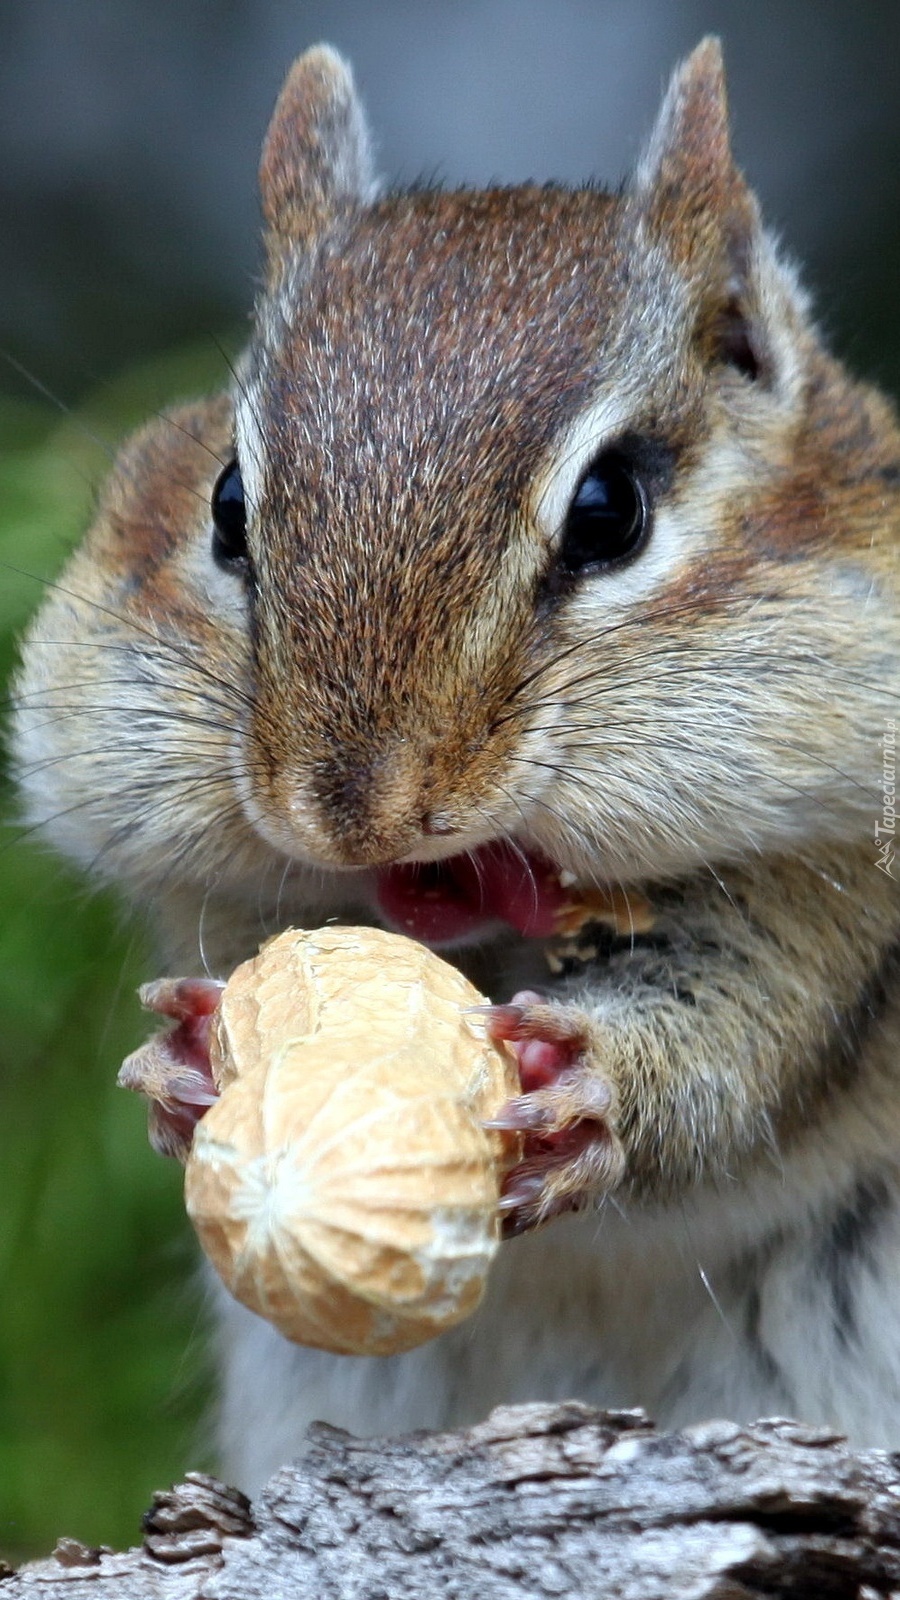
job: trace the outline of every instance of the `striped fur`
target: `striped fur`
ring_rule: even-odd
[[[15,751],[28,814],[59,847],[154,910],[171,969],[197,969],[202,949],[224,972],[280,923],[375,917],[371,868],[394,859],[432,860],[509,836],[585,879],[641,888],[659,911],[652,938],[620,941],[588,975],[559,979],[553,999],[587,1020],[593,1068],[613,1085],[626,1178],[610,1204],[510,1245],[477,1321],[418,1353],[378,1364],[293,1351],[239,1308],[224,1308],[228,1471],[250,1485],[293,1449],[312,1415],[364,1429],[451,1424],[504,1399],[559,1395],[650,1406],[662,1421],[789,1410],[844,1427],[862,1442],[900,1444],[900,1175],[894,1130],[900,1106],[900,898],[880,827],[900,685],[900,434],[887,401],[850,378],[824,350],[793,272],[782,263],[730,154],[718,47],[707,40],[676,74],[644,161],[623,193],[552,187],[378,195],[348,69],[324,48],[296,64],[274,116],[261,165],[268,276],[234,392],[156,420],[122,451],[90,533],[31,627],[16,690]],[[654,507],[651,539],[628,565],[562,585],[556,559],[568,501],[592,457],[623,440],[636,451]],[[236,447],[248,495],[252,581],[219,570],[210,558],[212,483]],[[511,936],[458,957],[496,998],[546,978],[536,951]]]

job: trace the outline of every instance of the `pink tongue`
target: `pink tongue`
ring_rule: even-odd
[[[560,885],[556,870],[541,857],[501,844],[488,844],[471,853],[435,863],[421,863],[391,867],[377,873],[377,896],[382,913],[396,930],[426,943],[438,945],[453,942],[492,920],[502,919],[526,937],[548,937],[556,931],[556,916],[569,897]]]

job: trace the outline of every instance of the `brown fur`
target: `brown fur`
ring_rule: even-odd
[[[792,1225],[768,1196],[775,1178],[804,1217],[894,1155],[898,881],[876,865],[884,732],[897,716],[900,673],[900,435],[888,402],[849,378],[823,349],[793,274],[781,264],[730,155],[719,49],[707,41],[676,76],[643,164],[624,194],[536,187],[373,197],[365,132],[347,73],[333,53],[317,50],[296,65],[276,109],[260,168],[270,273],[234,393],[155,422],[122,452],[94,529],[26,641],[16,748],[32,815],[70,852],[154,905],[173,963],[228,968],[277,923],[375,915],[369,866],[405,858],[427,861],[510,836],[588,882],[619,883],[648,895],[659,915],[652,940],[624,941],[583,978],[560,979],[549,996],[560,1030],[589,1041],[585,1065],[613,1106],[596,1189],[618,1182],[660,1240],[686,1196],[730,1209],[735,1241]],[[654,508],[651,538],[627,566],[569,582],[557,567],[564,510],[593,454],[613,443],[635,448]],[[212,483],[236,446],[248,492],[250,579],[217,570],[210,557]],[[534,983],[534,954],[512,937],[461,959],[503,999],[519,973]],[[84,683],[81,716],[47,719],[63,684]]]

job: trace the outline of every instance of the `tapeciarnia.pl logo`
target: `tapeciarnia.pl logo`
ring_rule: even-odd
[[[880,744],[882,755],[882,817],[875,827],[876,866],[888,876],[894,877],[896,818],[896,722],[888,719]]]

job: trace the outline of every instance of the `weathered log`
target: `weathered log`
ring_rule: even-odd
[[[570,1595],[582,1600],[749,1600],[780,1595],[795,1600],[873,1600],[877,1596],[900,1597],[900,1457],[883,1451],[852,1451],[833,1433],[778,1419],[747,1426],[715,1421],[672,1434],[658,1434],[640,1412],[608,1413],[569,1403],[498,1408],[483,1424],[461,1432],[362,1440],[321,1424],[311,1430],[308,1454],[272,1477],[253,1508],[241,1494],[197,1473],[154,1500],[141,1548],[118,1554],[62,1540],[53,1556],[0,1579],[0,1600],[299,1600],[537,1600]]]

